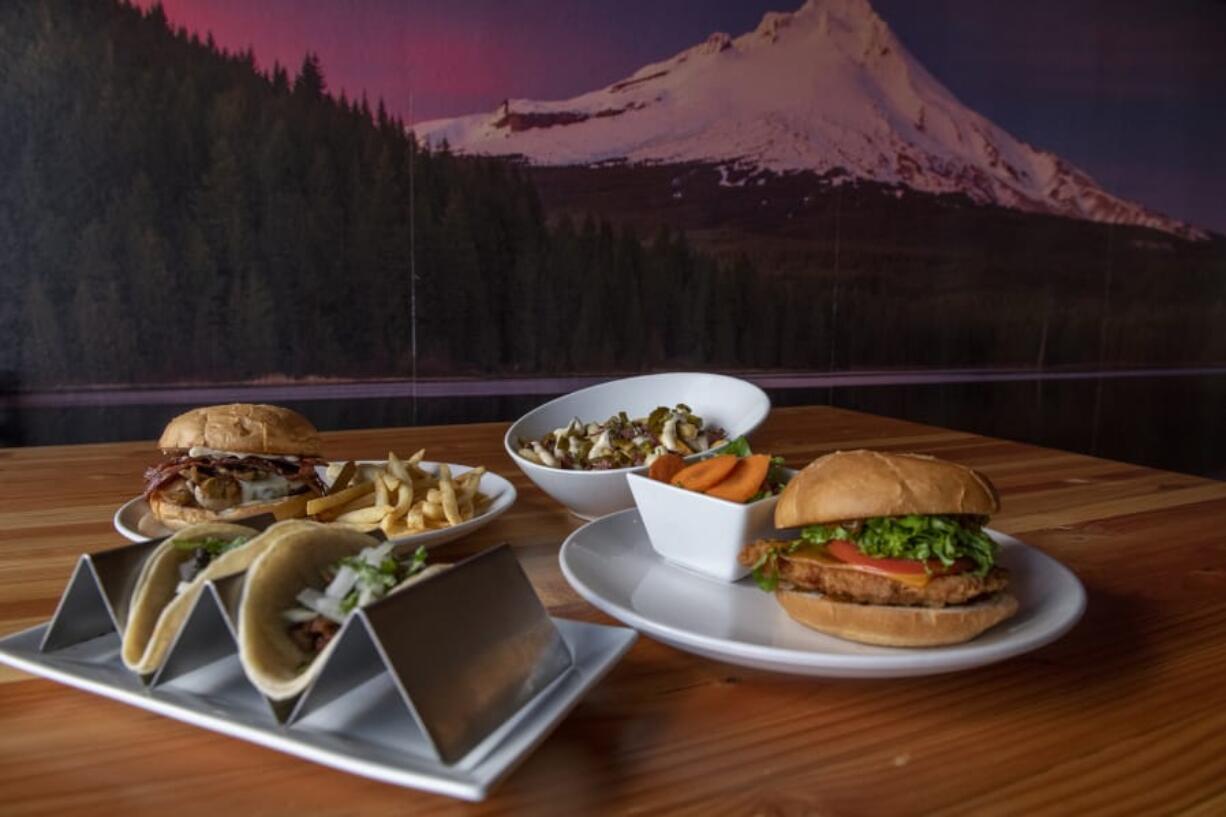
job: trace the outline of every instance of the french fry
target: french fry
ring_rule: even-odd
[[[327,513],[332,514],[333,518],[350,511],[372,507],[376,505],[376,498],[373,492],[359,497],[341,507],[333,509]]]
[[[422,449],[403,459],[391,450],[383,465],[347,463],[338,469],[325,497],[302,501],[307,515],[331,524],[364,531],[382,530],[389,538],[449,527],[472,519],[490,500],[478,490],[486,468],[473,468],[458,476],[452,475],[449,465],[439,464],[435,474],[422,467],[426,449]]]
[[[449,466],[442,462],[439,466],[439,489],[442,495],[442,506],[447,520],[451,525],[459,524],[464,521],[459,510],[453,481]]]
[[[465,499],[471,503],[476,494],[482,477],[486,470],[483,466],[473,469],[460,476],[457,481],[457,486],[461,486],[462,499]]]
[[[347,488],[356,473],[356,464],[352,461],[347,461],[341,468],[339,472],[333,480],[325,495],[331,495]]]
[[[411,483],[400,483],[397,493],[397,500],[395,505],[390,513],[388,518],[394,520],[402,519],[407,515],[412,503],[412,492]]]
[[[337,517],[336,521],[340,522],[355,523],[373,525],[377,527],[383,518],[390,511],[390,506],[384,505],[376,505],[369,508],[363,508],[346,512]]]
[[[389,452],[388,461],[388,471],[399,480],[403,483],[412,481],[409,471],[401,460],[396,456],[394,452]]]
[[[373,482],[383,474],[383,470],[379,465],[372,463],[365,463],[357,467],[357,474],[355,478],[358,482],[365,483]]]
[[[415,497],[415,491],[411,480],[407,480],[402,482],[399,490],[405,495],[400,497],[398,503],[398,507],[402,502],[411,507]]]
[[[274,506],[272,513],[277,521],[302,517],[306,515],[306,506],[312,497],[309,493],[296,496],[278,505]]]
[[[425,501],[420,504],[422,512],[424,518],[429,521],[437,521],[445,518],[445,513],[441,503]]]
[[[432,483],[438,482],[436,476],[422,468],[420,464],[425,453],[425,449],[420,449],[404,462],[407,471],[418,481],[428,481]]]
[[[374,491],[374,486],[370,483],[360,483],[328,495],[310,500],[306,506],[306,513],[310,516],[315,516],[330,509],[342,507],[352,500]]]

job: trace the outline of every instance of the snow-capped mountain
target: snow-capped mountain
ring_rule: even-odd
[[[701,162],[722,165],[726,184],[755,170],[782,173],[808,171],[826,175],[832,185],[863,180],[932,193],[963,193],[976,202],[1095,221],[1146,226],[1187,237],[1205,237],[1203,231],[1106,192],[1085,173],[1054,154],[1031,147],[962,104],[910,54],[866,0],[809,0],[793,13],[767,13],[756,30],[734,38],[721,32],[665,61],[647,65],[629,77],[600,90],[562,101],[507,100],[493,112],[415,124],[417,135],[436,146],[445,140],[455,152],[520,156],[537,165],[572,165]]]

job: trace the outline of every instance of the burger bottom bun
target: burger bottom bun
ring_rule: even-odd
[[[922,647],[958,644],[972,639],[991,627],[1015,615],[1019,605],[1015,597],[1005,592],[997,593],[973,603],[938,608],[863,604],[837,601],[819,593],[779,589],[776,593],[776,600],[793,619],[815,630],[847,640],[876,645],[898,647]]]
[[[300,501],[300,494],[275,500],[245,504],[219,512],[193,506],[189,507],[170,502],[156,492],[147,499],[151,512],[167,529],[178,530],[196,524],[207,522],[228,522],[268,513],[276,513],[281,507],[293,502]],[[304,516],[300,511],[293,516]]]

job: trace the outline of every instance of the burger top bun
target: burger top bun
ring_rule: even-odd
[[[999,497],[988,479],[971,468],[925,455],[856,450],[828,454],[815,460],[792,478],[779,498],[775,513],[775,527],[783,528],[886,516],[949,514],[991,515],[999,510]]]
[[[163,451],[185,450],[198,446],[217,450],[266,456],[280,454],[315,456],[320,455],[320,440],[317,429],[303,416],[289,409],[265,404],[227,404],[194,409],[175,418],[166,426],[158,444]]]

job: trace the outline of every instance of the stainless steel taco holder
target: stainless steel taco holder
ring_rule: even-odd
[[[238,654],[238,608],[245,576],[208,582],[180,628],[160,670],[144,679],[126,669],[120,657],[121,636],[127,617],[127,602],[144,562],[162,539],[81,556],[51,621],[0,640],[0,660],[25,671],[342,770],[391,783],[477,801],[535,747],[629,648],[637,636],[631,629],[550,618],[508,545],[488,549],[434,576],[351,615],[337,635],[338,642],[310,686],[295,700],[274,702],[261,695],[245,676]],[[270,519],[253,520],[257,528],[272,523]]]

